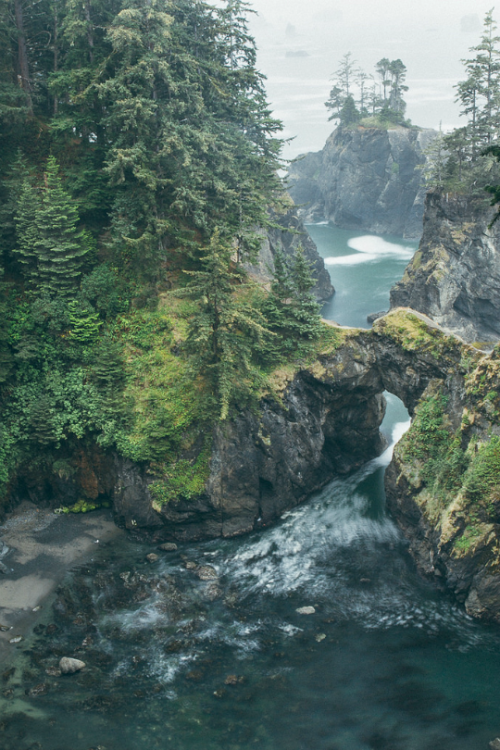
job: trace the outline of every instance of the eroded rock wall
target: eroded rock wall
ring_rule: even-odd
[[[274,265],[274,257],[277,250],[281,250],[290,263],[299,244],[303,247],[305,255],[310,264],[315,285],[313,291],[318,301],[325,301],[331,298],[335,291],[328,271],[325,266],[323,258],[319,254],[316,246],[298,215],[296,207],[292,205],[287,211],[279,214],[275,212],[271,212],[271,219],[275,226],[262,233],[262,242],[258,258],[255,264],[247,267],[260,281],[265,283],[270,280]]]
[[[306,221],[327,221],[344,228],[412,238],[421,237],[425,192],[421,184],[421,166],[425,161],[424,151],[435,136],[435,131],[397,127],[387,130],[360,127],[348,129],[338,127],[330,136],[322,152],[306,154],[292,165],[289,171],[289,192],[299,208],[299,215]]]
[[[495,342],[500,338],[500,221],[489,227],[495,212],[488,204],[488,200],[471,200],[464,196],[454,196],[438,191],[430,191],[426,197],[423,235],[417,252],[408,266],[402,279],[391,291],[391,308],[406,306],[425,313],[438,323],[468,341]]]

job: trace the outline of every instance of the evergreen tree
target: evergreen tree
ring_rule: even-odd
[[[307,353],[311,342],[319,336],[321,329],[320,307],[312,292],[314,282],[311,272],[311,267],[305,256],[303,247],[299,244],[295,251],[291,267],[288,267],[285,257],[280,249],[275,252],[273,277],[269,294],[263,306],[263,311],[270,330],[276,335],[272,338],[267,337],[263,348],[265,359],[274,365],[278,361]]]
[[[446,143],[440,123],[438,134],[431,142],[425,152],[426,160],[422,168],[422,172],[424,179],[426,185],[430,187],[442,188],[446,178],[446,172],[449,155],[446,149]]]
[[[290,310],[293,314],[295,330],[300,337],[307,339],[313,339],[318,336],[321,328],[320,307],[312,292],[314,285],[310,264],[305,256],[303,246],[299,244],[295,253],[290,277],[293,293]]]
[[[500,124],[500,37],[495,35],[496,26],[492,16],[492,10],[486,14],[484,22],[484,30],[479,44],[469,50],[476,53],[473,57],[462,61],[465,65],[466,79],[457,84],[457,100],[461,105],[461,114],[468,118],[467,132],[471,161],[475,162],[484,147],[489,146],[498,135]]]
[[[257,374],[252,361],[260,346],[262,337],[266,332],[265,321],[261,313],[241,296],[244,289],[241,284],[241,273],[231,270],[233,250],[221,242],[219,233],[216,229],[206,254],[202,259],[203,270],[190,272],[192,279],[186,290],[186,295],[198,301],[199,307],[190,323],[186,343],[186,349],[190,355],[195,373],[204,375],[208,380],[218,407],[220,419],[225,419],[237,393],[244,395],[250,384],[249,376]]]
[[[3,280],[4,270],[0,264],[0,319],[1,323],[0,328],[0,385],[7,382],[12,369],[13,361],[12,355],[9,344],[8,306],[6,297],[8,290],[7,286]]]
[[[57,161],[51,156],[48,160],[43,187],[36,189],[26,179],[22,188],[16,216],[16,222],[19,242],[17,250],[21,261],[25,267],[27,276],[39,290],[64,297],[75,292],[82,270],[82,258],[88,252],[83,242],[84,234],[77,226],[79,219],[76,206],[64,189],[59,175]]]
[[[380,79],[380,86],[383,92],[383,96],[379,95],[375,82],[368,88],[368,82],[374,79],[356,66],[352,58],[351,53],[347,53],[342,59],[338,69],[334,75],[334,84],[330,92],[329,98],[325,105],[332,112],[328,120],[337,119],[340,125],[351,126],[367,115],[379,115],[382,121],[404,124],[404,115],[406,107],[403,97],[408,88],[405,84],[406,72],[406,67],[400,59],[391,61],[387,58],[382,58],[376,65],[376,71]]]

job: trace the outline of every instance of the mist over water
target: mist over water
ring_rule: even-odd
[[[387,0],[375,3],[370,0],[359,0],[349,3],[344,0],[313,0],[308,3],[296,2],[253,0],[251,6],[258,13],[251,18],[251,29],[258,46],[258,66],[267,77],[266,87],[272,111],[285,125],[284,137],[295,139],[285,146],[285,158],[294,158],[301,154],[321,149],[333,128],[324,105],[331,87],[331,77],[341,57],[350,51],[367,74],[373,73],[375,63],[382,58],[401,59],[408,68],[407,115],[415,125],[438,129],[440,121],[445,131],[464,124],[460,119],[454,85],[465,77],[461,60],[469,56],[469,48],[479,43],[484,15],[492,6],[484,0],[442,0],[438,3],[426,0],[416,4],[410,0]]]

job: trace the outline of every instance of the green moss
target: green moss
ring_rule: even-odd
[[[456,352],[460,349],[460,344],[454,337],[448,336],[438,329],[433,327],[413,313],[400,309],[392,312],[375,322],[373,328],[375,332],[384,334],[390,337],[406,351],[418,351],[430,353],[437,360]]]
[[[500,487],[500,438],[494,435],[488,442],[480,446],[475,454],[464,482],[464,487],[466,495],[473,501],[487,503],[493,491],[497,492]]]
[[[211,440],[207,438],[204,447],[197,457],[192,460],[181,458],[163,466],[163,471],[157,466],[156,471],[160,476],[151,484],[149,488],[154,500],[153,506],[158,510],[165,504],[181,498],[190,500],[202,494],[210,474]]]
[[[53,512],[60,514],[79,513],[87,513],[102,508],[108,508],[111,506],[110,502],[102,500],[103,501],[91,501],[81,498],[76,503],[71,506],[62,506]]]
[[[416,271],[421,267],[422,261],[422,251],[418,250],[415,254],[412,261],[411,266],[414,271]]]

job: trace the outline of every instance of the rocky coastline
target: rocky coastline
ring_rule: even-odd
[[[498,376],[498,351],[486,354],[446,333],[425,316],[410,310],[396,310],[376,322],[372,331],[338,329],[338,345],[297,371],[284,373],[279,395],[263,396],[258,412],[243,412],[213,431],[209,479],[199,496],[159,504],[148,490],[154,478],[148,468],[111,454],[91,453],[77,459],[79,467],[70,480],[24,478],[19,490],[37,503],[60,504],[61,500],[84,495],[95,500],[111,499],[116,524],[152,542],[184,542],[243,534],[271,523],[336,476],[348,473],[382,451],[384,445],[378,430],[384,414],[384,390],[399,396],[414,417],[438,394],[444,399],[439,424],[445,447],[459,437],[463,469],[454,485],[440,487],[439,478],[422,470],[438,460],[411,451],[412,442],[418,441],[418,418],[399,447],[386,475],[387,507],[410,541],[410,548],[421,571],[455,594],[472,615],[500,621],[500,508],[494,488],[489,489],[480,508],[470,491],[471,473],[480,470],[486,454],[500,435],[500,414],[497,410]],[[432,499],[435,492],[440,499],[438,509]],[[436,435],[427,435],[429,446]]]
[[[402,279],[391,291],[391,308],[406,306],[427,314],[440,325],[470,342],[479,342],[492,345],[500,338],[500,221],[491,225],[496,210],[490,206],[487,198],[475,198],[447,193],[440,190],[431,190],[426,196],[422,238],[417,252],[408,266]]]
[[[436,135],[435,130],[399,127],[384,129],[358,127],[338,127],[329,137],[322,151],[308,154],[298,158],[290,167],[288,177],[288,189],[298,208],[299,216],[305,221],[313,222],[326,221],[343,228],[417,239],[421,236],[425,189],[422,185],[421,168],[425,161],[425,150]]]

